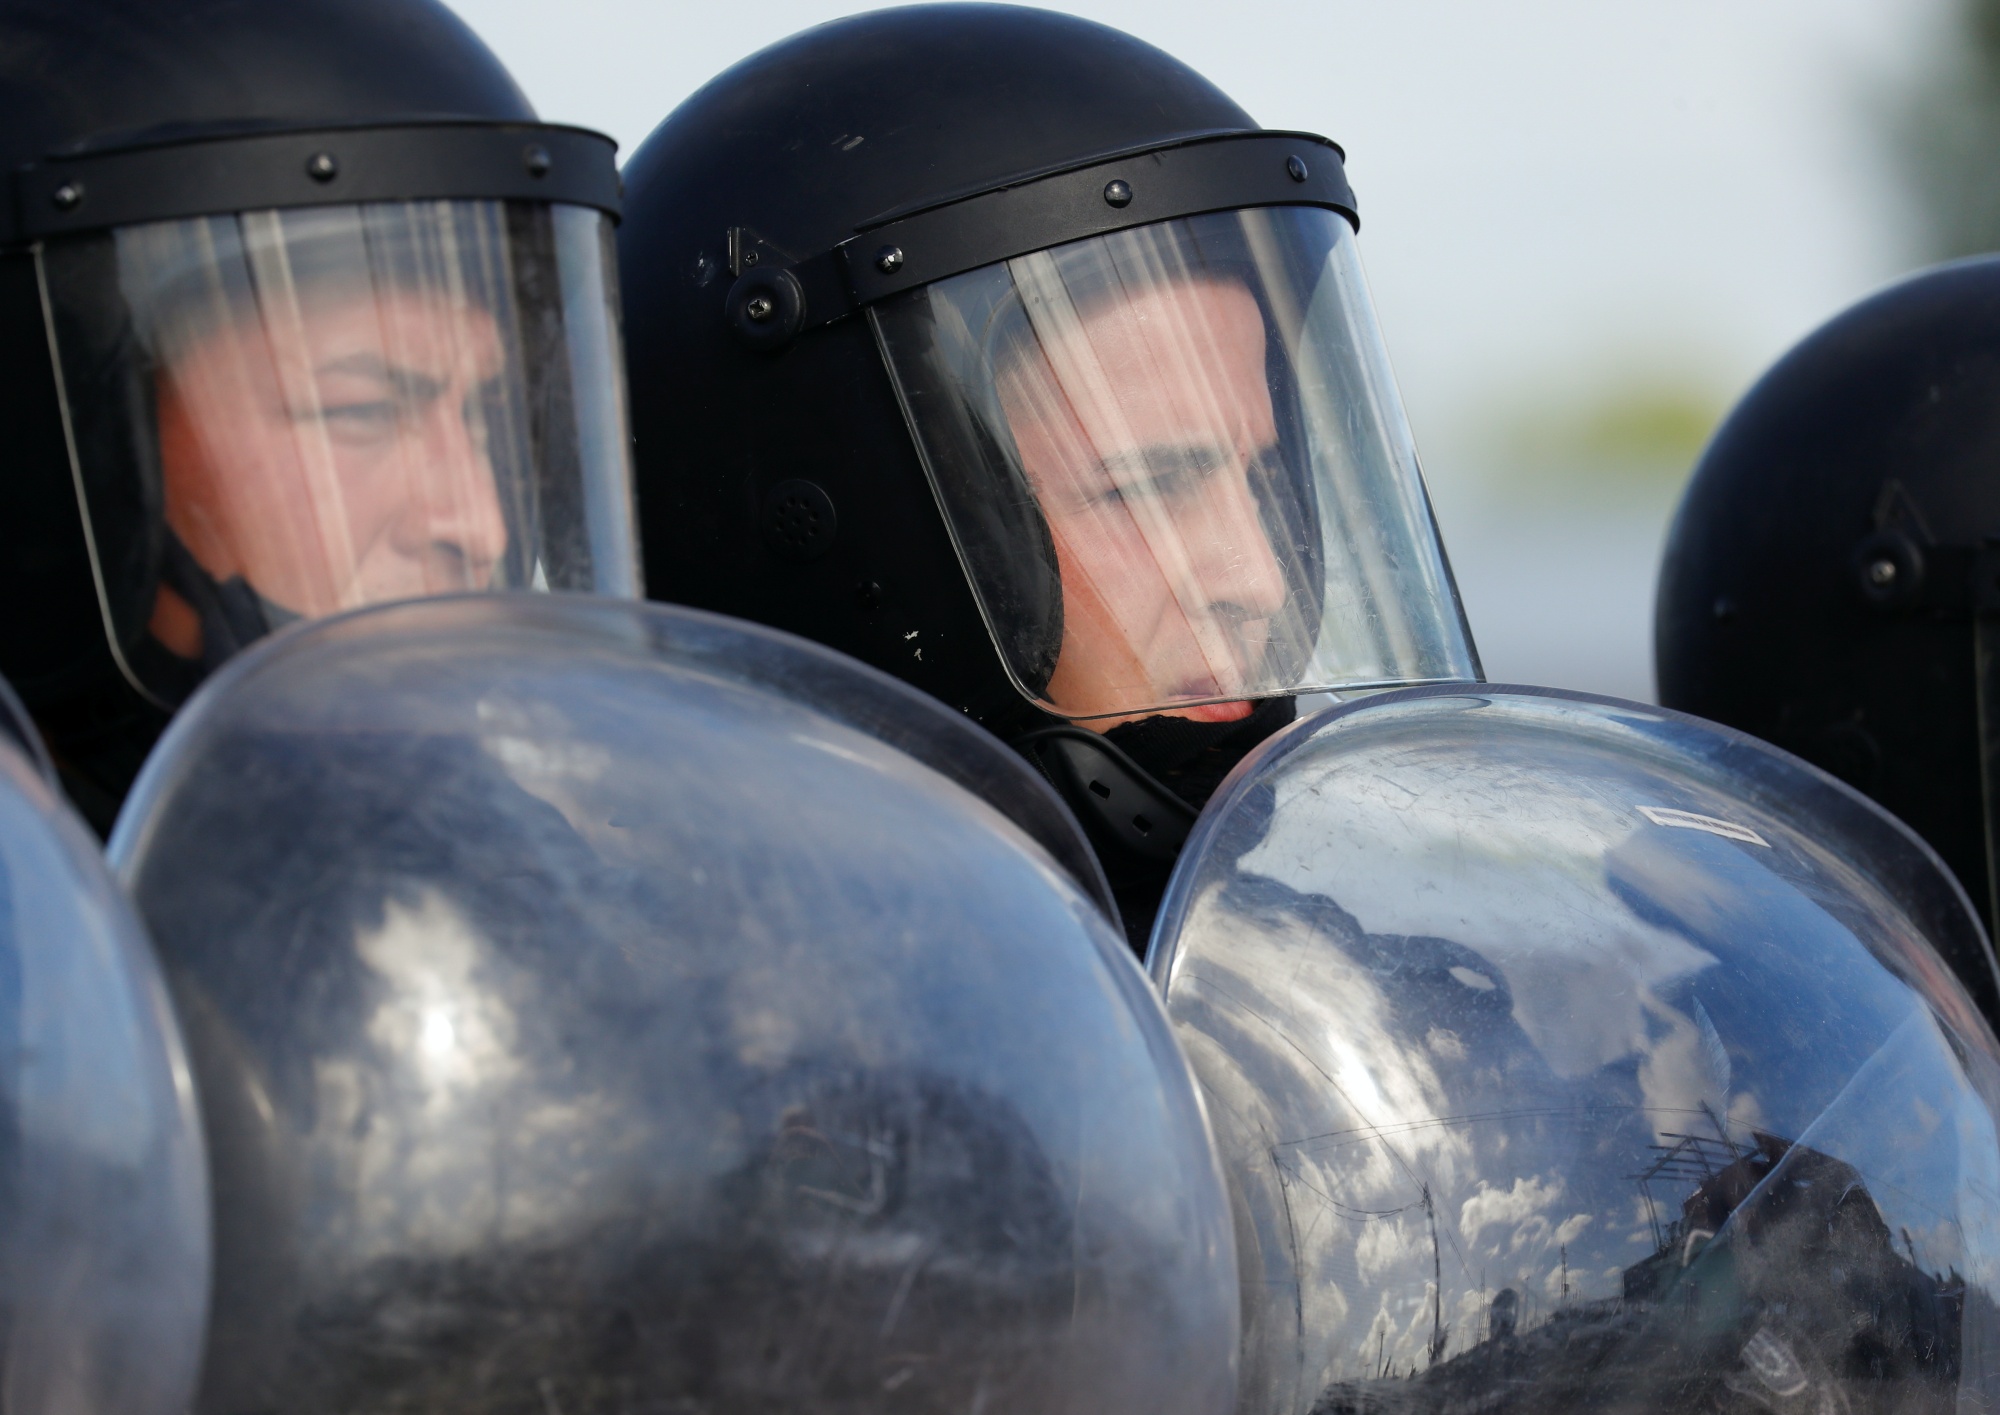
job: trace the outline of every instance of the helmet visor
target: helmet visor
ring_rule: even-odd
[[[996,645],[1017,687],[1045,710],[1078,720],[1180,710],[1276,695],[1478,677],[1476,664],[1346,220],[1322,208],[1276,207],[1200,215],[1089,238],[961,274],[875,306],[877,334],[944,514]]]
[[[48,244],[41,252],[46,304],[73,458],[108,633],[123,670],[143,692],[171,705],[228,655],[282,624],[388,600],[467,590],[568,589],[627,595],[638,593],[610,223],[592,208],[527,202],[427,201],[252,212],[156,222]]]

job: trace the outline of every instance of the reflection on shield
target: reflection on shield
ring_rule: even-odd
[[[326,621],[242,656],[186,715],[135,794],[111,849],[157,935],[190,1037],[223,1216],[202,1408],[213,1412],[783,1410],[1227,1412],[1232,1392],[1236,1305],[1226,1203],[1192,1084],[1157,1001],[1104,914],[1029,830],[891,739],[1034,781],[1030,768],[941,705],[821,649],[710,615],[582,597],[482,595],[385,607]]]
[[[8,1410],[180,1415],[188,1408],[199,1364],[210,1269],[210,1220],[207,1175],[181,1034],[172,1019],[151,945],[104,866],[98,847],[30,760],[0,736],[0,1401]]]
[[[2000,1052],[1937,951],[1985,946],[1960,894],[1913,836],[1808,768],[1724,730],[1630,704],[1484,689],[1398,693],[1325,715],[1278,742],[1205,818],[1164,906],[1153,968],[1209,1101],[1232,1190],[1245,1278],[1245,1401],[1268,1411],[1949,1410],[1994,1399],[2000,1274]],[[1683,816],[1733,827],[1685,829]]]

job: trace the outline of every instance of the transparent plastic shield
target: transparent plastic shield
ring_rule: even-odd
[[[1015,685],[1048,711],[1074,719],[1123,715],[1293,693],[1479,676],[1346,219],[1319,208],[1272,208],[1196,216],[1095,237],[955,276],[875,307],[877,333],[968,577]]]
[[[0,1407],[27,1415],[117,1411],[137,1415],[181,1415],[192,1395],[204,1329],[210,1262],[207,1178],[187,1063],[150,946],[84,829],[25,758],[0,740]]]
[[[543,588],[638,594],[615,275],[608,218],[589,208],[516,202],[432,201],[268,211],[160,222],[47,245],[41,266],[71,445],[109,634],[129,677],[161,703],[179,703],[204,673],[272,628],[376,602],[468,590]]]
[[[1915,837],[1832,779],[1741,735],[1649,708],[1506,689],[1399,693],[1321,715],[1274,742],[1205,816],[1164,905],[1150,964],[1206,1095],[1235,1205],[1245,1285],[1244,1412],[1977,1411],[2000,1400],[2000,1052],[1936,949],[1984,942],[1961,892]]]
[[[53,787],[57,784],[56,772],[34,721],[12,688],[4,678],[0,678],[0,742],[13,746],[33,765],[45,781]]]
[[[224,1220],[202,1410],[784,1411],[1227,1412],[1233,1396],[1237,1298],[1226,1200],[1195,1092],[1157,1000],[1111,925],[1046,852],[994,809],[875,734],[817,708],[819,694],[853,706],[826,651],[711,615],[567,596],[489,596],[400,604],[317,624],[243,656],[182,713],[130,800],[111,851],[157,935],[191,1040]],[[954,715],[898,686],[914,715]],[[840,670],[865,689],[881,677],[852,664]]]

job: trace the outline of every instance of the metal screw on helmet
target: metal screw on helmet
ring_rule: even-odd
[[[905,259],[904,253],[901,248],[892,245],[882,247],[875,256],[875,267],[885,275],[893,274],[901,268]]]
[[[305,169],[308,175],[314,180],[321,183],[330,182],[338,175],[339,165],[335,156],[327,151],[313,154],[308,160]]]
[[[1301,183],[1305,182],[1309,174],[1307,166],[1301,157],[1294,155],[1287,158],[1286,171],[1293,181]]]
[[[725,302],[725,314],[740,340],[749,348],[766,353],[775,353],[787,346],[800,330],[805,312],[803,290],[790,271],[769,266],[747,270],[731,288]]]
[[[1902,530],[1894,527],[1866,536],[1851,552],[1849,566],[1864,600],[1875,608],[1895,610],[1913,606],[1921,600],[1926,574],[1925,555],[1919,544]]]
[[[552,158],[547,149],[539,144],[526,146],[522,153],[524,168],[531,176],[539,178],[545,176],[552,168]]]
[[[1133,200],[1133,191],[1129,183],[1121,179],[1115,179],[1104,186],[1103,197],[1107,204],[1115,208],[1123,208]]]
[[[81,184],[73,182],[65,182],[56,188],[52,194],[52,202],[57,209],[67,211],[75,209],[82,202],[83,192]]]

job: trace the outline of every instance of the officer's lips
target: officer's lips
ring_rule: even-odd
[[[1201,722],[1226,722],[1239,720],[1250,715],[1254,706],[1245,700],[1232,702],[1208,703],[1171,709],[1173,714]],[[1197,682],[1191,681],[1175,685],[1174,698],[1194,698],[1211,696],[1217,692],[1226,690],[1212,680]]]
[[[1189,719],[1202,722],[1226,722],[1240,720],[1252,714],[1253,706],[1248,702],[1206,704],[1176,709],[1176,713]]]

